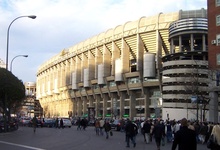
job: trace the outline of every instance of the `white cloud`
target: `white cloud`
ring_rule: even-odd
[[[36,19],[32,20],[25,18],[20,19],[13,23],[10,30],[9,55],[9,60],[11,60],[14,56],[22,54],[28,54],[29,58],[21,58],[13,63],[13,73],[25,82],[30,81],[35,81],[36,77],[37,66],[41,65],[43,63],[48,59],[60,52],[62,49],[67,48],[109,29],[125,23],[128,21],[132,21],[137,20],[143,16],[150,16],[155,15],[161,12],[165,13],[170,12],[175,12],[181,9],[185,10],[206,8],[207,0],[166,0],[168,1],[160,0],[156,0],[152,1],[146,0],[69,0],[0,0],[0,14],[1,12],[0,22],[1,26],[0,31],[0,58],[5,61],[6,47],[6,35],[8,26],[12,20],[21,15],[37,15]]]

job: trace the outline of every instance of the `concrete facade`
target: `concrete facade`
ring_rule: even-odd
[[[37,73],[37,96],[45,112],[45,117],[70,116],[76,117],[88,115],[88,107],[95,107],[95,117],[116,117],[114,118],[128,117],[132,119],[136,118],[155,117],[163,117],[163,119],[181,119],[172,111],[173,116],[169,113],[169,109],[187,109],[182,105],[191,104],[189,95],[183,102],[181,96],[185,93],[174,94],[170,95],[168,91],[176,91],[170,88],[183,89],[182,85],[173,87],[171,80],[178,79],[178,77],[172,78],[172,73],[179,74],[186,72],[192,72],[190,69],[193,63],[202,69],[207,70],[207,13],[205,9],[200,10],[182,11],[166,14],[160,13],[157,15],[149,17],[143,17],[136,21],[128,22],[123,25],[118,26],[67,49],[62,50],[59,54],[55,56],[40,66]],[[192,24],[196,22],[196,18],[201,20],[203,26],[199,26],[202,24],[194,24],[198,29],[192,33],[190,28],[171,33],[171,26],[180,20],[185,19],[185,24],[192,19]],[[188,43],[189,52],[187,56],[192,58],[188,61],[181,59],[185,51],[181,46],[181,42],[187,40],[192,42],[196,41],[201,45],[195,50],[194,45]],[[205,79],[201,88],[201,92],[207,91],[207,81],[205,77],[201,79]],[[182,66],[186,65],[185,69],[179,70],[172,67],[177,65]],[[196,115],[192,112],[189,119],[195,119]],[[198,54],[198,61],[193,61]],[[180,76],[180,81],[184,78]],[[167,84],[172,85],[168,88]],[[177,97],[173,100],[174,95]],[[184,116],[187,117],[187,112]]]

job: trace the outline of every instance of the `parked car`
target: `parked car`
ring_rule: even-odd
[[[11,131],[13,131],[18,129],[18,122],[12,119],[9,123],[9,121],[6,122],[6,127],[4,124],[4,120],[0,120],[0,133],[3,132],[8,131],[6,132]]]
[[[55,119],[44,119],[43,126],[44,127],[55,127]]]
[[[43,121],[44,123],[43,119],[39,118],[37,118],[37,127],[43,127]],[[28,126],[31,127],[33,126],[32,118],[29,122]]]
[[[21,118],[19,121],[19,125],[24,126],[28,126],[30,121],[31,121],[31,118]]]
[[[120,120],[117,119],[115,120],[110,124],[112,129],[116,129],[114,130],[119,131],[121,130],[121,125]]]
[[[63,120],[63,125],[64,127],[68,127],[71,128],[72,124],[70,119],[68,118],[62,118]],[[60,118],[59,121],[58,125],[60,126]]]

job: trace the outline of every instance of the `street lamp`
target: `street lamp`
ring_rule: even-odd
[[[10,68],[11,73],[12,71],[12,64],[14,59],[18,57],[28,57],[28,55],[18,55],[14,57],[11,61]]]
[[[20,18],[27,17],[33,19],[37,18],[36,17],[35,15],[32,15],[28,16],[20,16],[16,18],[9,24],[7,32],[7,42],[6,55],[6,68],[8,71],[8,57],[9,43],[9,31],[11,26],[14,21]]]

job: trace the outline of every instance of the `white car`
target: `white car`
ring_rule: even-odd
[[[63,122],[63,126],[66,127],[67,127],[71,128],[72,124],[70,119],[66,118],[62,118]],[[60,125],[60,118],[59,120],[59,127]]]

